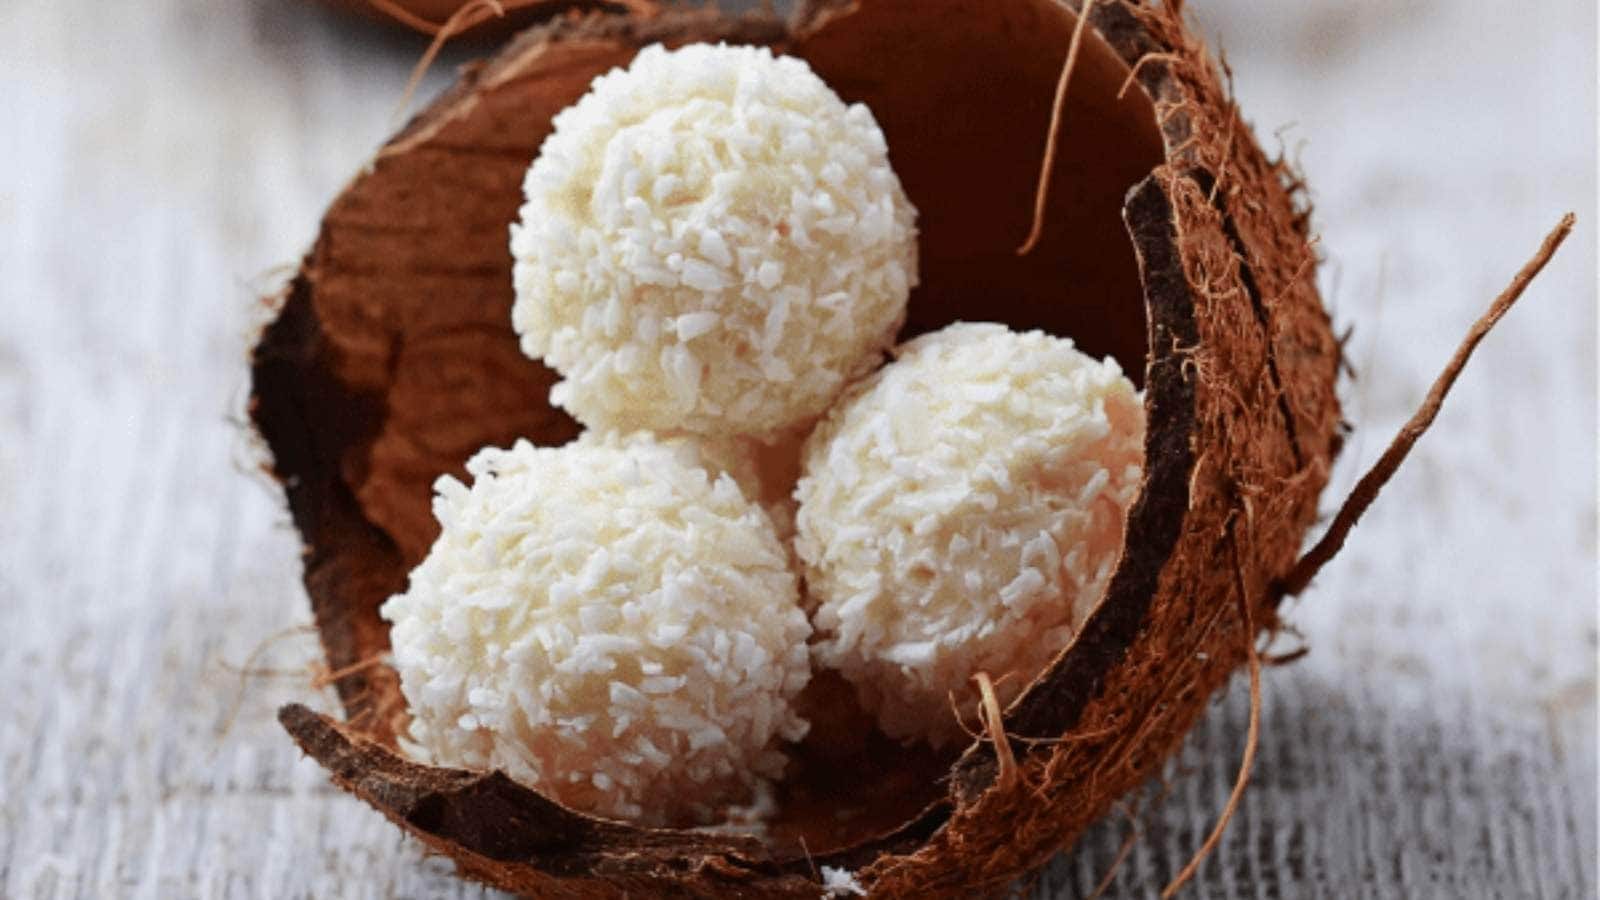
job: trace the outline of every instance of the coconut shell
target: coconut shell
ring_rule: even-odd
[[[929,896],[994,891],[1047,860],[1161,766],[1274,617],[1274,584],[1294,563],[1340,440],[1339,347],[1314,284],[1315,262],[1295,178],[1258,148],[1205,52],[1175,12],[1119,2],[1094,3],[1068,95],[1041,242],[1027,257],[1013,249],[1027,233],[1054,89],[1076,21],[1074,7],[1049,0],[863,0],[805,4],[791,21],[678,11],[646,19],[597,14],[534,28],[474,68],[391,141],[336,200],[254,353],[252,411],[305,542],[305,583],[345,715],[343,721],[291,704],[279,716],[299,746],[348,789],[484,884],[536,895],[817,895],[819,866],[849,867],[876,896]],[[558,112],[644,44],[719,41],[764,44],[806,59],[847,101],[866,101],[887,134],[893,163],[920,214],[922,283],[911,298],[906,336],[965,318],[1068,334],[1090,353],[1114,355],[1143,386],[1148,417],[1145,476],[1108,594],[1074,641],[1004,712],[1009,754],[985,738],[946,758],[828,726],[797,747],[766,839],[637,827],[569,810],[498,773],[473,773],[407,762],[394,745],[407,720],[377,606],[399,589],[438,531],[429,511],[431,484],[485,444],[566,442],[579,427],[546,401],[554,373],[520,355],[508,318],[512,297],[507,229],[518,213],[521,178]],[[849,702],[841,681],[818,679],[819,707]]]
[[[561,15],[581,14],[593,11],[653,15],[659,8],[658,0],[496,0],[499,9],[487,6],[484,0],[319,0],[325,5],[375,21],[427,35],[436,35],[465,7],[476,5],[481,7],[466,20],[458,20],[451,36],[485,40],[509,35],[519,30]]]

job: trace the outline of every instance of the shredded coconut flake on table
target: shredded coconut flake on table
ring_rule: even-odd
[[[859,896],[866,896],[867,892],[852,872],[847,869],[823,865],[820,870],[822,881],[823,897],[828,898]]]

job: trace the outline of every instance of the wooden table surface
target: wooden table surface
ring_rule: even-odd
[[[371,810],[336,792],[275,726],[274,707],[291,699],[330,705],[306,675],[317,654],[281,494],[255,473],[260,454],[241,425],[247,344],[269,294],[313,235],[321,209],[393,126],[392,109],[420,45],[296,2],[9,0],[0,6],[0,577],[0,898],[478,896]],[[1287,611],[1312,653],[1265,676],[1264,730],[1254,783],[1219,850],[1200,872],[1193,896],[1593,896],[1596,882],[1595,13],[1593,3],[1303,3],[1195,2],[1207,30],[1229,48],[1242,103],[1267,143],[1281,125],[1314,184],[1327,257],[1321,281],[1340,325],[1352,324],[1360,380],[1347,390],[1348,414],[1360,427],[1328,494],[1341,496],[1418,400],[1459,334],[1565,209],[1580,213],[1578,233],[1469,369],[1436,427],[1325,576]],[[1111,895],[1144,896],[1182,866],[1223,805],[1243,744],[1248,703],[1237,679],[1133,820],[1111,819],[1041,875],[1040,896],[1083,896],[1108,869],[1128,828],[1139,833]]]

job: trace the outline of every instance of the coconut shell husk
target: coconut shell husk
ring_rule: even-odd
[[[325,5],[383,24],[429,36],[436,36],[447,30],[449,36],[485,41],[510,35],[517,31],[559,16],[598,12],[653,16],[661,6],[656,0],[346,0],[319,0]]]
[[[1075,6],[1043,0],[863,0],[804,4],[792,20],[724,17],[710,11],[566,19],[526,32],[462,79],[396,136],[338,198],[254,354],[252,411],[305,542],[305,584],[344,711],[343,721],[291,704],[279,716],[298,744],[349,789],[482,883],[539,896],[817,896],[820,866],[849,867],[874,895],[922,897],[996,891],[1048,859],[1162,765],[1274,617],[1274,583],[1293,566],[1342,434],[1335,388],[1341,352],[1314,284],[1315,261],[1295,177],[1259,149],[1203,48],[1172,9],[1095,2],[1071,83],[1040,243],[1027,257],[1013,250],[1028,230],[1052,97],[1076,19]],[[1145,476],[1107,596],[1070,647],[1004,711],[1003,724],[950,758],[898,747],[879,736],[801,744],[766,839],[630,826],[569,810],[504,777],[409,763],[394,745],[407,720],[377,607],[404,583],[438,531],[429,511],[431,484],[486,444],[565,442],[579,427],[546,401],[554,373],[521,356],[508,320],[512,297],[507,232],[521,202],[520,181],[556,113],[649,42],[724,41],[763,44],[805,58],[845,99],[866,101],[887,134],[896,171],[920,212],[922,284],[912,296],[906,336],[964,318],[1069,334],[1089,353],[1114,355],[1143,386],[1148,417]]]

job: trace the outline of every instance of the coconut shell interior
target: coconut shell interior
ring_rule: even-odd
[[[1014,252],[1028,230],[1051,101],[1076,18],[1070,6],[1046,0],[864,0],[804,5],[793,21],[724,18],[711,11],[566,19],[523,34],[420,114],[339,197],[255,352],[253,412],[305,543],[305,583],[346,716],[343,722],[291,705],[279,716],[296,741],[344,785],[482,881],[520,892],[787,892],[814,896],[816,865],[848,866],[883,894],[998,887],[1060,848],[1165,759],[1272,615],[1261,589],[1292,563],[1338,443],[1337,348],[1315,288],[1304,217],[1283,169],[1263,156],[1176,14],[1116,2],[1096,3],[1072,80],[1042,241],[1029,257]],[[486,444],[566,442],[579,427],[546,401],[554,373],[521,355],[508,321],[512,297],[507,232],[521,202],[520,181],[557,112],[584,93],[591,79],[653,42],[723,41],[765,44],[806,59],[846,100],[866,102],[887,133],[893,163],[919,213],[922,285],[912,295],[906,336],[966,318],[1069,335],[1091,354],[1112,354],[1147,391],[1147,479],[1130,515],[1124,554],[1107,597],[1074,643],[1005,713],[1018,762],[1003,765],[986,739],[949,758],[897,745],[851,724],[850,693],[837,678],[819,677],[808,702],[833,711],[798,748],[767,840],[635,827],[572,812],[501,776],[415,765],[394,750],[406,716],[377,607],[403,585],[438,531],[429,511],[432,483]]]

